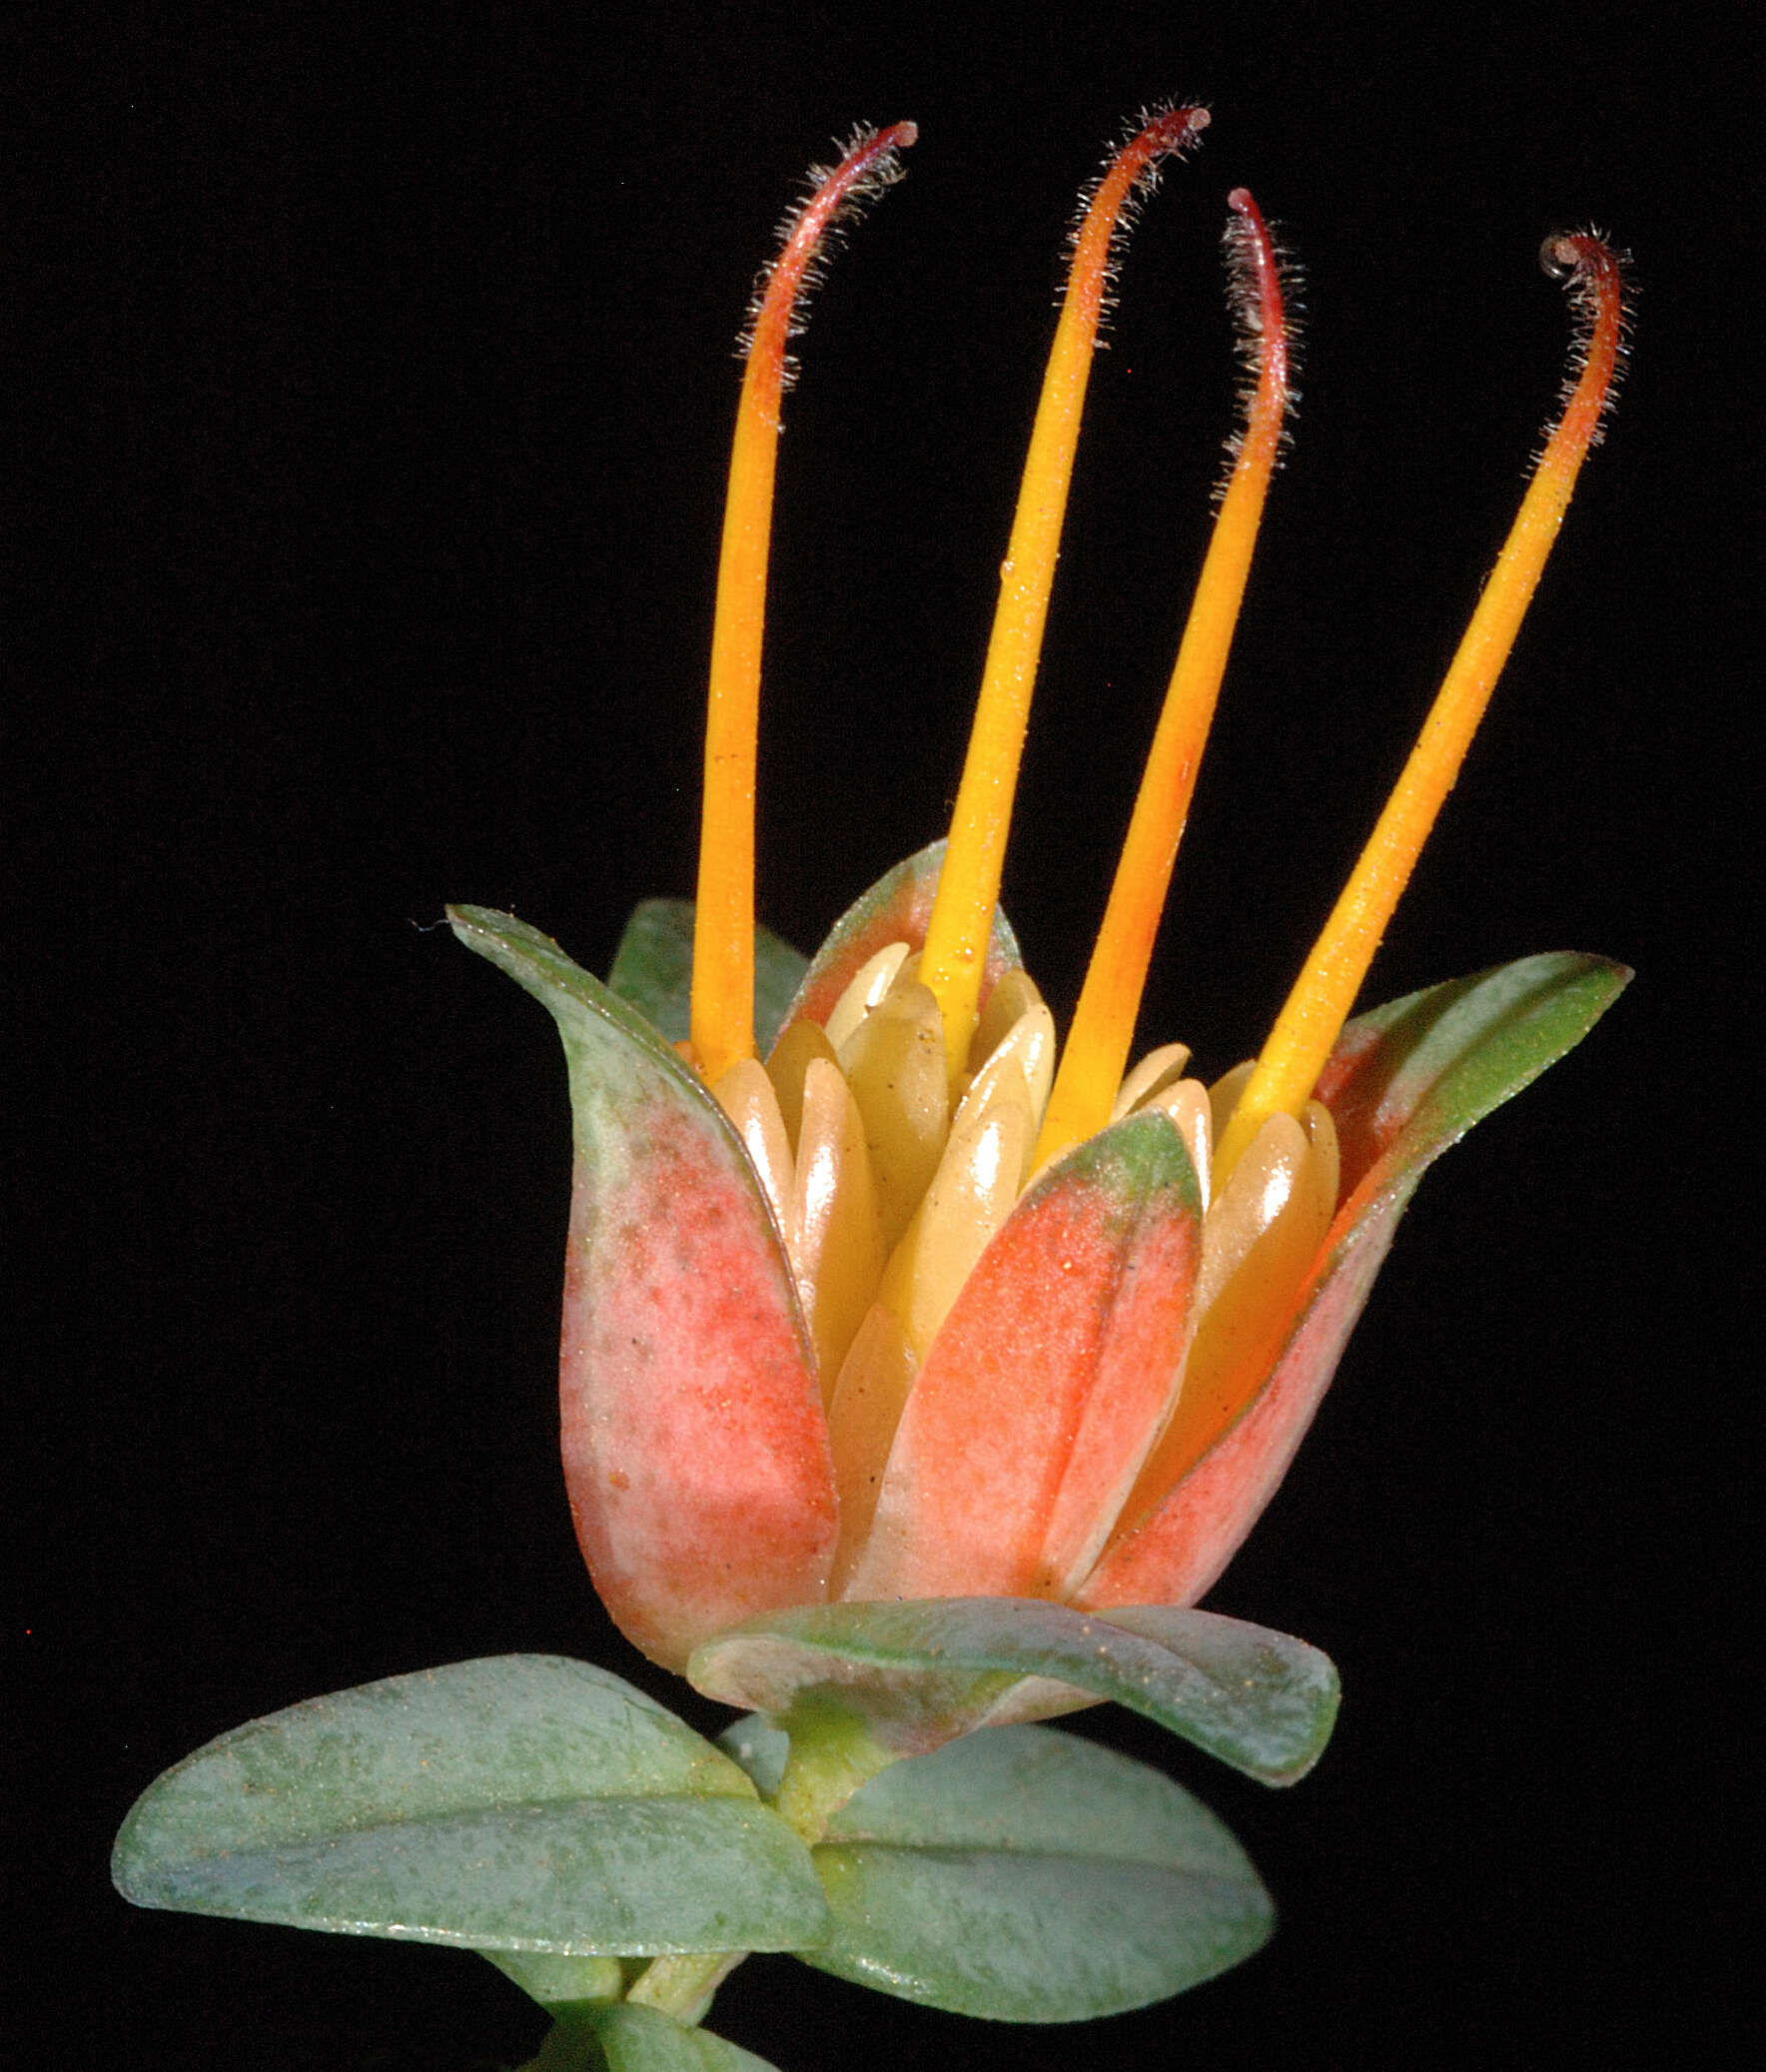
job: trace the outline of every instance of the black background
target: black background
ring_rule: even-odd
[[[802,171],[856,120],[917,119],[922,140],[817,297],[781,460],[763,742],[762,911],[806,945],[880,869],[940,831],[957,772],[1074,196],[1125,116],[1161,95],[1209,99],[1216,125],[1141,222],[1091,401],[1005,895],[1057,1010],[1070,1008],[1201,548],[1235,382],[1215,247],[1229,187],[1250,184],[1307,270],[1304,400],[1266,530],[1144,1020],[1147,1041],[1182,1033],[1212,1072],[1254,1049],[1387,786],[1504,529],[1559,376],[1566,318],[1533,258],[1546,231],[1595,219],[1637,254],[1636,357],[1489,721],[1380,956],[1373,998],[1549,946],[1604,950],[1642,975],[1594,1039],[1430,1179],[1291,1481],[1210,1602],[1325,1645],[1347,1691],[1335,1744],[1299,1791],[1268,1795],[1118,1714],[1087,1727],[1174,1769],[1234,1822],[1284,1909],[1269,1951],[1188,1999],[1083,2032],[982,2030],[757,1959],[721,1995],[717,2027],[794,2072],[887,2054],[897,2066],[1660,2063],[1645,2036],[1666,2022],[1680,2063],[1725,2064],[1738,1976],[1727,1795],[1742,1758],[1740,1311],[1754,1247],[1750,1049],[1722,1026],[1743,976],[1748,767],[1739,689],[1754,200],[1738,190],[1742,52],[1680,49],[1647,10],[1281,8],[1106,7],[1078,20],[774,8],[628,13],[438,4],[313,13],[274,7],[67,31],[27,8],[10,163],[22,202],[11,392],[24,409],[12,556],[25,688],[12,950],[27,1046],[14,1083],[29,1150],[18,1459],[29,1559],[11,1627],[25,1700],[15,2015],[61,2063],[449,2072],[533,2048],[540,2018],[472,1957],[130,1911],[107,1888],[108,1837],[156,1771],[225,1726],[315,1692],[481,1652],[582,1654],[680,1700],[605,1624],[574,1553],[557,1472],[549,1375],[567,1172],[563,1079],[545,1018],[433,925],[447,897],[512,907],[599,969],[637,896],[690,890],[703,658],[743,299]]]

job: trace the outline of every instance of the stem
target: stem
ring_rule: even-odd
[[[830,1818],[866,1783],[901,1757],[873,1739],[864,1718],[833,1705],[819,1704],[795,1710],[782,1722],[790,1737],[790,1750],[773,1807],[812,1849],[824,1839]]]
[[[901,1757],[873,1739],[863,1718],[836,1706],[815,1703],[795,1711],[780,1722],[788,1731],[791,1748],[772,1807],[811,1848],[823,1839],[829,1819],[868,1781]],[[696,2026],[708,2011],[716,1989],[750,1951],[678,1953],[655,1957],[626,1993],[627,2002],[653,2008],[688,2027]],[[524,2072],[571,2072],[580,2061],[568,2055],[569,2045],[559,2040],[555,2059],[546,2055],[560,2034],[555,2028],[545,2048]]]
[[[748,1951],[683,1953],[661,1956],[652,1961],[625,1997],[629,2003],[651,2007],[690,2027],[696,2025],[707,2012],[716,1989],[749,1953]]]

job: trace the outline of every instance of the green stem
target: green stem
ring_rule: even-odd
[[[823,1839],[829,1819],[868,1781],[900,1757],[874,1740],[861,1716],[832,1705],[819,1703],[801,1708],[779,1722],[789,1734],[790,1750],[772,1807],[811,1848]],[[651,2007],[691,2027],[707,2013],[715,1990],[749,1952],[678,1953],[655,1958],[625,1995],[629,2002]]]
[[[689,2026],[697,2025],[708,2009],[715,1990],[749,1951],[685,1953],[659,1956],[650,1963],[625,1996],[633,2004],[649,2006]]]
[[[830,1704],[818,1703],[798,1709],[779,1722],[789,1734],[790,1750],[774,1801],[774,1808],[812,1849],[824,1838],[829,1820],[866,1783],[901,1757],[875,1740],[862,1716]]]

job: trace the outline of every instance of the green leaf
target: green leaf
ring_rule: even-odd
[[[1297,1639],[1219,1614],[1163,1606],[1113,1607],[1108,1617],[1034,1599],[946,1598],[788,1607],[749,1621],[700,1645],[689,1663],[690,1681],[711,1697],[778,1716],[805,1702],[826,1702],[865,1714],[886,1746],[925,1749],[990,1720],[1048,1716],[1093,1699],[1114,1699],[1269,1785],[1294,1782],[1318,1761],[1333,1725],[1339,1694],[1335,1670],[1324,1653]]]
[[[317,1698],[231,1731],[170,1769],[135,1804],[117,1840],[112,1873],[125,1896],[142,1905],[472,1947],[576,1955],[802,1947],[826,1929],[820,1892],[801,1841],[757,1797],[741,1768],[640,1692],[597,1668],[552,1656],[517,1655],[469,1661]]]
[[[642,901],[630,916],[617,948],[608,980],[610,990],[636,1008],[670,1043],[688,1036],[694,914],[693,901],[659,898]],[[810,960],[767,929],[755,929],[755,1040],[762,1054],[771,1047],[788,1006],[804,976]]]
[[[768,2062],[703,2029],[686,2027],[654,2009],[623,2002],[591,2016],[594,2030],[605,2054],[608,2072],[776,2072]]]
[[[740,1765],[750,1777],[762,1797],[770,1802],[776,1799],[790,1751],[790,1735],[761,1713],[749,1713],[724,1729],[717,1738],[717,1745]]]
[[[1076,2021],[1145,2005],[1192,1987],[1252,1954],[1272,1932],[1273,1906],[1250,1862],[1223,1823],[1173,1781],[1127,1757],[1043,1727],[1011,1726],[987,1730],[880,1773],[836,1813],[814,1855],[834,1919],[833,1935],[802,1960],[844,1978],[948,2011],[1022,2023]]]
[[[604,1955],[578,1956],[531,1950],[482,1950],[481,1954],[539,2005],[555,2010],[578,2007],[584,2004],[616,2001],[624,1991],[625,1973],[618,1958]]]

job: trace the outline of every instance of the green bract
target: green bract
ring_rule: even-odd
[[[688,1666],[692,1682],[713,1696],[780,1715],[820,1700],[860,1709],[888,1745],[931,1747],[959,1731],[1009,1717],[1028,1677],[1062,1687],[1033,1694],[1041,1714],[1112,1698],[1267,1784],[1290,1784],[1312,1767],[1328,1739],[1338,1703],[1338,1679],[1326,1656],[1305,1643],[1249,1623],[1199,1611],[1160,1606],[1114,1608],[1107,1617],[1035,1600],[975,1598],[805,1606],[769,1615],[703,1644]]]

